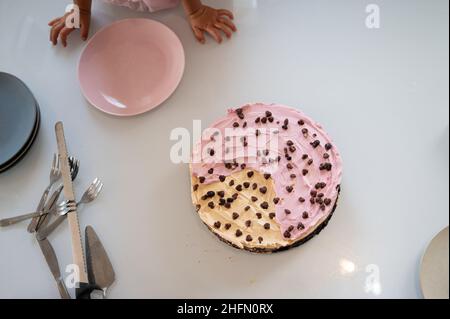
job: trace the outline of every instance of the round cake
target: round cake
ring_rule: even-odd
[[[201,219],[215,235],[227,243],[237,248],[259,253],[280,251],[302,244],[320,232],[327,224],[335,210],[340,190],[342,171],[342,163],[338,150],[321,126],[303,113],[293,108],[281,105],[256,103],[229,110],[228,114],[203,131],[200,141],[194,147],[190,166],[192,185],[192,200]]]

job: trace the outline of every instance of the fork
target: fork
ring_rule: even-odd
[[[68,159],[70,168],[71,177],[72,181],[76,179],[79,170],[80,162],[79,160],[72,156],[71,155]],[[49,215],[44,215],[40,217],[39,216],[37,226],[36,225],[35,230],[36,232],[39,228],[44,227],[48,224],[49,220],[50,220]],[[60,189],[59,193],[61,193],[63,189],[64,186],[61,184],[57,191]]]
[[[66,201],[62,202],[58,205],[58,209],[65,209],[71,211],[75,210],[79,205],[89,203],[93,201],[97,198],[103,187],[103,183],[97,178],[95,178],[83,195],[81,199],[78,203],[71,201]],[[37,233],[37,239],[40,240],[44,239],[48,236],[65,220],[66,214],[60,214],[51,224],[44,228],[40,228]]]
[[[50,180],[49,184],[42,195],[37,210],[40,211],[44,206],[47,199],[49,193],[53,185],[59,180],[61,176],[60,163],[59,156],[55,153],[54,152],[53,160],[50,172],[49,180],[50,178]],[[39,219],[37,218],[33,218],[27,229],[27,231],[31,233],[36,231],[37,225],[38,227]]]

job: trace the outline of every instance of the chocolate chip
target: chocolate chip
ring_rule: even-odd
[[[249,188],[250,184],[249,182],[244,182],[243,185],[245,188]]]
[[[302,217],[303,219],[307,219],[309,216],[308,211],[307,213],[306,211],[302,213]]]
[[[224,207],[228,209],[231,208],[231,203],[228,202],[224,204]]]
[[[290,225],[287,230],[290,232],[293,230],[294,230],[294,226],[292,225]]]
[[[248,227],[252,226],[251,225],[251,220],[247,220],[246,222],[245,220],[245,225]]]
[[[272,116],[272,113],[270,111],[266,111],[265,113],[266,117],[268,117]]]
[[[197,212],[201,209],[201,205],[197,204],[196,206],[196,210]]]
[[[287,125],[283,125],[282,127],[285,131],[286,129],[287,131],[288,127]]]
[[[311,189],[310,194],[312,197],[316,197],[317,195],[317,191],[316,190],[312,190]]]
[[[328,143],[326,145],[325,143],[325,148],[327,151],[331,149],[332,148],[332,144]]]
[[[305,124],[304,120],[299,120],[298,123],[301,127],[302,126]]]
[[[297,226],[298,231],[299,230],[302,230],[306,227],[302,224],[304,223],[299,222]]]
[[[243,209],[246,211],[250,210],[251,207],[249,206],[247,206]]]
[[[290,213],[291,215],[291,211],[289,209],[285,209],[285,214],[289,215]]]
[[[264,117],[262,118],[261,119],[261,123],[266,124],[267,123],[267,119],[268,118]]]
[[[213,174],[214,170],[213,168],[210,168],[208,171],[209,174]]]
[[[230,163],[225,163],[225,168],[230,169],[232,169],[232,164]]]
[[[313,163],[313,159],[309,159],[307,163],[308,165],[312,165]]]
[[[230,203],[234,202],[234,198],[232,197],[228,198],[225,200],[229,203]]]
[[[241,184],[240,184],[238,185],[237,185],[235,189],[238,191],[242,191],[243,188]]]
[[[196,183],[193,187],[193,191],[197,191],[199,187],[198,183],[197,185]]]
[[[306,160],[308,158],[308,154],[303,154],[302,157],[303,160]]]
[[[256,190],[257,186],[257,184],[255,183],[252,184],[252,189],[255,190]]]
[[[242,235],[242,231],[238,229],[237,229],[235,233],[235,234],[236,237],[240,237]]]
[[[255,123],[259,123],[260,121],[260,117],[258,117],[255,119]]]
[[[240,195],[238,193],[234,193],[232,196],[232,197],[235,201],[238,197]]]
[[[226,230],[230,229],[232,225],[230,223],[226,223],[228,224],[225,224],[225,228]]]
[[[269,213],[269,218],[271,219],[275,218],[276,214],[272,212],[273,213]]]
[[[296,177],[296,174],[290,174],[290,178],[293,179],[297,178]]]
[[[240,165],[241,169],[245,169],[246,168],[246,164],[244,163],[243,163]]]
[[[298,201],[299,199],[299,202],[304,203],[305,201],[306,200],[302,197],[299,197]]]
[[[284,235],[285,238],[290,238],[291,237],[291,233],[287,231],[285,231],[283,235]]]
[[[220,221],[216,221],[214,224],[214,227],[218,229],[221,227],[221,222]]]
[[[205,200],[209,198],[208,197],[207,195],[203,195],[201,198],[201,200]]]
[[[294,144],[292,140],[291,140],[289,140],[285,143],[289,146],[295,145]]]
[[[247,235],[246,237],[246,241],[248,242],[251,242],[253,240],[251,235]]]
[[[260,219],[262,218],[262,214],[258,212],[259,213],[256,213],[257,218]]]
[[[252,202],[255,202],[259,199],[257,197],[253,196],[251,198]]]
[[[220,206],[224,206],[226,202],[227,201],[223,198],[220,198],[219,200],[219,204]]]
[[[296,147],[294,146],[290,146],[289,149],[290,152],[293,153],[296,151]]]
[[[270,224],[269,223],[265,223],[264,226],[265,229],[268,230],[270,229]]]
[[[217,195],[222,198],[225,196],[225,192],[223,191],[219,191],[218,190]]]
[[[328,159],[330,157],[328,153],[324,153],[323,156],[324,159]]]
[[[260,236],[261,237],[258,237],[259,244],[260,243],[262,243],[263,239],[264,238]]]
[[[289,120],[286,118],[283,123],[285,124],[283,125],[288,125],[289,124]]]
[[[286,189],[287,192],[291,193],[293,191],[293,187],[291,186],[287,186]]]
[[[233,212],[232,215],[232,219],[235,220],[238,218],[239,218],[239,214],[235,212]]]
[[[263,194],[265,194],[267,191],[267,187],[263,186],[264,187],[259,188],[259,191]]]
[[[257,137],[260,135],[260,130],[258,129],[256,129],[255,134]]]
[[[320,170],[324,170],[331,171],[332,167],[332,164],[330,163],[321,163],[319,167]]]
[[[309,171],[307,169],[303,169],[302,171],[302,175],[305,176],[307,175]]]
[[[302,133],[304,136],[308,134],[308,129],[307,128],[303,128],[302,131]]]
[[[273,123],[274,119],[275,118],[271,116],[267,118],[270,123]]]
[[[235,184],[234,180],[230,180],[229,185],[229,186],[233,186]]]
[[[209,202],[208,205],[209,208],[214,209],[214,206],[215,208],[214,202]]]
[[[275,205],[279,203],[280,199],[281,198],[275,197],[273,200],[273,201]]]
[[[271,176],[271,174],[270,173],[266,173],[265,172],[264,177],[266,180],[270,178]]]
[[[223,182],[225,181],[226,177],[224,175],[220,175],[219,178],[220,181]]]
[[[321,204],[320,207],[320,208],[323,212],[326,208],[326,205],[325,204]]]
[[[310,144],[313,148],[317,148],[320,144],[320,141],[318,140],[316,140],[311,143]]]
[[[331,199],[330,198],[326,198],[324,201],[324,204],[328,206],[331,204]]]
[[[292,157],[288,155],[285,156],[287,161],[291,161],[292,159]]]
[[[322,193],[320,193],[316,196],[320,198],[324,197],[324,194]]]
[[[249,171],[248,173],[247,171],[247,175],[250,179],[254,174],[254,172],[253,171]]]
[[[310,199],[310,203],[313,204],[315,204],[315,200],[312,196]]]
[[[269,205],[267,202],[264,202],[260,204],[261,208],[266,209],[268,209]]]
[[[204,183],[206,178],[204,176],[200,176],[199,178],[199,182],[201,183]]]
[[[323,204],[323,199],[319,197],[316,198],[316,203],[321,204]]]
[[[286,165],[287,169],[291,170],[292,168],[293,170],[293,165],[290,163],[289,163]]]
[[[234,129],[235,128],[239,127],[239,123],[238,122],[234,122],[233,125]]]
[[[215,192],[213,191],[209,191],[206,193],[207,197],[211,198],[215,196]]]

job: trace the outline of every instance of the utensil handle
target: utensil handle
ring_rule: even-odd
[[[39,228],[36,235],[38,240],[41,240],[48,237],[65,219],[66,217],[66,215],[62,215],[64,216],[59,216],[50,224],[44,228]]]
[[[44,207],[48,197],[49,191],[50,193],[51,187],[53,185],[49,185],[45,190],[42,195],[38,206],[39,207],[38,210],[42,210]],[[39,222],[39,217],[34,217],[28,226],[27,229],[28,232],[31,233],[35,232]]]
[[[61,278],[57,280],[57,284],[60,295],[62,299],[71,299],[71,297],[62,278]]]
[[[96,285],[85,283],[80,282],[79,284],[79,288],[76,288],[76,299],[91,299],[91,294],[94,290],[99,289]]]
[[[42,216],[48,214],[48,212],[33,212],[35,213],[31,213],[18,216],[10,218],[8,218],[0,220],[0,227],[3,227],[12,225],[28,219]]]

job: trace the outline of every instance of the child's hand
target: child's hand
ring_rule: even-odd
[[[47,24],[51,27],[50,36],[50,40],[53,44],[57,46],[58,38],[59,37],[63,46],[66,47],[67,45],[67,38],[69,34],[75,30],[74,28],[70,28],[66,26],[66,20],[68,16],[72,14],[72,12],[67,12],[64,16],[57,18],[53,20]],[[81,36],[83,40],[87,40],[89,32],[91,16],[90,11],[80,10],[80,26]]]
[[[188,18],[195,36],[200,43],[205,43],[205,39],[204,32],[209,33],[218,43],[222,43],[222,39],[221,32],[222,32],[229,38],[231,37],[233,32],[236,32],[236,27],[232,21],[230,21],[234,19],[232,12],[224,9],[215,9],[201,4],[201,7],[193,13],[189,14]]]

